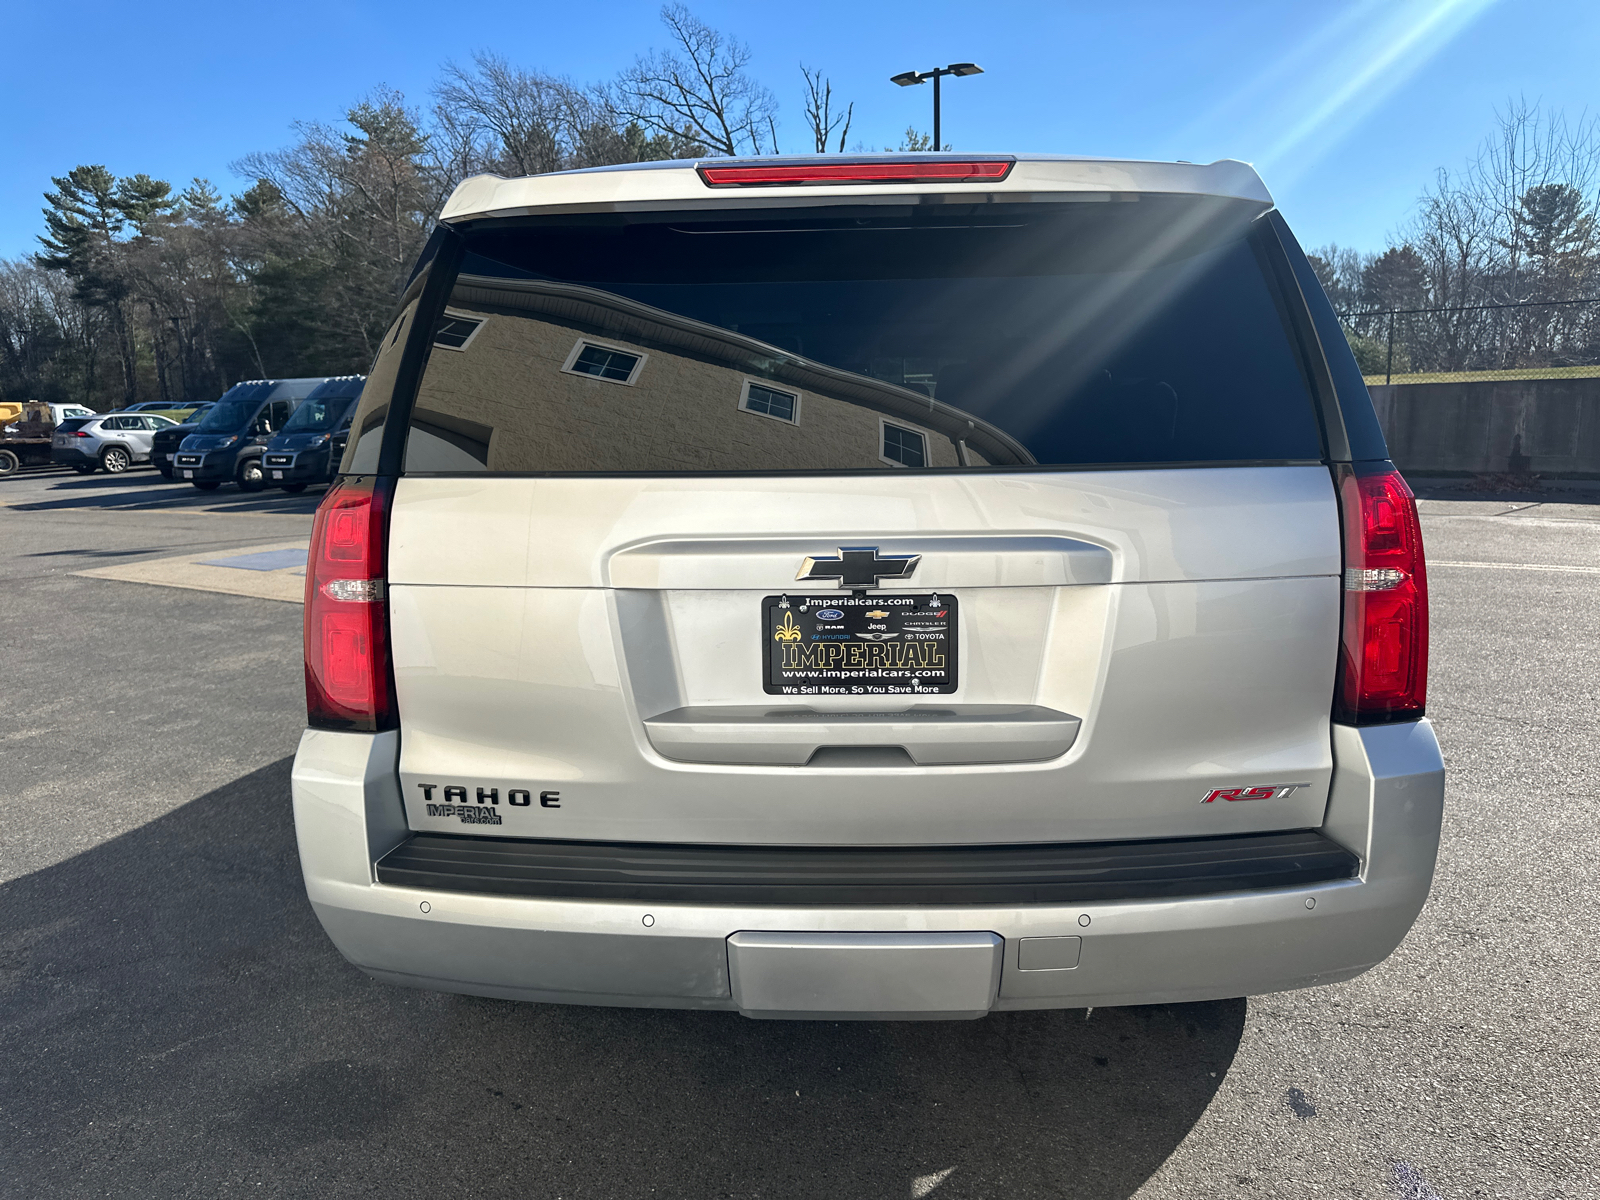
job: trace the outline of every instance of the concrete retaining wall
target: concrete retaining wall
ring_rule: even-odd
[[[1395,464],[1404,472],[1420,474],[1534,473],[1547,476],[1600,478],[1600,378],[1378,385],[1369,388]]]

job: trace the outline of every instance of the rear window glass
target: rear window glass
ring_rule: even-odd
[[[71,418],[59,422],[55,427],[58,432],[72,432],[82,428],[89,423],[90,418]]]
[[[1252,232],[1259,205],[1207,198],[1146,196],[1075,203],[776,213],[759,219],[708,214],[528,223],[470,234],[444,316],[433,329],[407,438],[408,473],[629,473],[1007,469],[1062,466],[1316,460],[1322,450],[1304,374]]]
[[[1352,458],[1357,461],[1389,458],[1386,442],[1361,371],[1333,308],[1305,255],[1286,227],[1280,225],[1280,235],[1313,321],[1338,397]]]
[[[352,420],[352,432],[341,468],[344,474],[372,474],[378,471],[389,406],[419,301],[413,298],[406,303],[385,334],[369,373]],[[421,285],[414,278],[412,286],[413,292],[421,292]]]

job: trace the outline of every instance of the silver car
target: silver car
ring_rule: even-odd
[[[1426,901],[1438,846],[1445,774],[1425,709],[1428,597],[1415,501],[1391,462],[1360,373],[1308,262],[1250,166],[943,155],[692,161],[463,183],[448,202],[361,395],[340,477],[319,509],[310,549],[305,630],[309,723],[293,767],[295,821],[308,896],[331,940],[363,972],[392,983],[532,1001],[725,1009],[765,1018],[969,1018],[1000,1010],[1192,1001],[1306,987],[1355,977],[1392,953]]]
[[[121,473],[136,463],[150,461],[153,436],[157,431],[175,427],[176,423],[166,417],[146,412],[119,412],[63,422],[52,434],[51,459],[58,465],[71,466],[80,473],[89,474],[99,469],[111,474]]]

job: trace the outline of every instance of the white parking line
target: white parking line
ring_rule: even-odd
[[[1556,572],[1600,575],[1600,566],[1510,563],[1500,562],[1438,560],[1429,559],[1427,563],[1428,567],[1453,567]]]

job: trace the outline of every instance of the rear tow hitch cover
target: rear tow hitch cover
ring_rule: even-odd
[[[1017,968],[1021,971],[1050,971],[1075,969],[1079,964],[1082,941],[1081,936],[1026,937],[1019,940]]]

